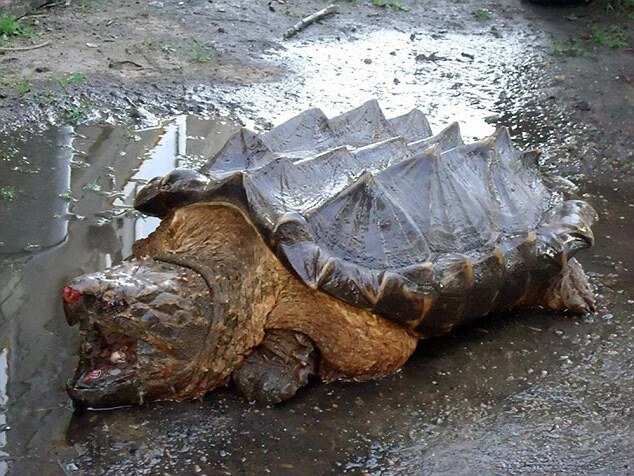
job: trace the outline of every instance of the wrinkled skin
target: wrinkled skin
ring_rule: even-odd
[[[70,324],[79,324],[82,340],[79,366],[68,389],[72,398],[91,406],[141,403],[169,393],[174,393],[189,379],[197,354],[203,350],[213,315],[209,291],[205,282],[199,274],[187,268],[148,259],[126,263],[102,273],[85,276],[73,280],[64,291],[65,313]]]
[[[337,378],[366,379],[384,376],[400,368],[415,349],[418,337],[416,333],[369,312],[349,305],[306,287],[287,271],[266,246],[254,228],[239,210],[219,204],[201,204],[182,208],[166,219],[152,236],[137,243],[133,259],[99,273],[81,276],[70,282],[63,292],[66,315],[70,324],[79,324],[81,337],[80,364],[74,377],[68,385],[69,394],[79,404],[93,407],[133,404],[154,400],[180,400],[200,397],[209,391],[230,382],[232,374],[238,388],[251,400],[273,403],[289,398],[316,373],[325,381]]]

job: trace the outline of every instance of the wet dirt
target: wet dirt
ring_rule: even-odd
[[[299,17],[324,6],[315,0],[272,5],[275,13],[263,2],[118,2],[78,2],[38,18],[52,49],[0,57],[2,77],[31,79],[34,90],[20,98],[11,85],[0,105],[3,134],[0,138],[0,344],[0,474],[359,474],[586,473],[633,474],[634,444],[632,405],[634,398],[634,282],[632,232],[634,228],[634,89],[629,79],[634,72],[634,54],[597,46],[581,36],[593,26],[616,21],[598,5],[579,9],[543,9],[512,0],[486,4],[492,18],[482,21],[473,17],[481,2],[411,4],[411,12],[378,9],[364,3],[341,2],[342,13],[311,27],[290,42],[281,42],[281,33]],[[331,116],[374,96],[390,114],[417,106],[427,113],[435,131],[451,120],[460,120],[466,139],[490,133],[497,124],[507,125],[518,143],[543,149],[542,165],[574,179],[602,217],[595,229],[597,246],[581,258],[601,299],[597,313],[583,318],[536,313],[490,317],[450,337],[424,342],[401,372],[378,382],[314,385],[283,406],[269,408],[250,405],[228,390],[214,392],[200,402],[154,405],[103,412],[74,413],[63,389],[76,364],[76,335],[63,319],[59,291],[68,278],[115,264],[128,255],[133,240],[148,234],[157,222],[137,216],[128,207],[142,181],[181,165],[195,165],[214,152],[240,123],[263,129],[309,106],[320,106]],[[123,126],[47,127],[86,104],[83,120],[123,121]],[[579,37],[586,51],[580,56],[552,56],[558,42]],[[57,78],[72,72],[86,72],[86,80],[61,87]],[[179,115],[151,127],[150,123],[179,111],[208,112],[208,118]],[[191,46],[192,36],[214,51],[206,63],[191,57],[209,54]],[[142,64],[140,69],[126,63],[110,69],[111,59]],[[63,61],[47,61],[63,52]]]

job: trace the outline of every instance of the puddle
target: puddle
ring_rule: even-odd
[[[89,229],[92,243],[109,243],[111,235],[121,246],[120,254],[129,254],[132,241],[150,233],[158,223],[157,219],[140,217],[130,210],[137,190],[149,179],[166,173],[176,167],[194,167],[204,159],[215,152],[238,126],[234,122],[205,120],[190,116],[180,116],[157,127],[136,130],[109,126],[82,127],[75,131],[69,127],[52,128],[41,135],[22,137],[18,136],[0,142],[0,150],[2,154],[0,188],[4,193],[0,210],[3,226],[0,232],[0,255],[4,256],[32,252],[40,252],[65,242],[69,236],[69,222],[82,222],[75,227]]]
[[[0,203],[0,345],[3,349],[0,355],[0,424],[10,428],[0,430],[0,475],[10,461],[15,474],[34,474],[33,468],[49,468],[45,474],[54,474],[60,469],[50,453],[58,445],[63,445],[66,429],[72,413],[64,388],[65,379],[73,374],[76,346],[75,336],[65,323],[59,297],[60,289],[69,278],[115,264],[128,255],[135,240],[150,233],[156,225],[156,220],[143,218],[129,211],[137,189],[146,180],[180,166],[193,165],[219,149],[237,126],[227,120],[208,120],[183,116],[165,122],[159,127],[137,130],[109,126],[51,129],[41,135],[0,139],[0,187],[7,192]]]
[[[285,51],[278,51],[264,58],[274,63],[290,69],[292,74],[280,82],[256,84],[236,91],[228,90],[223,94],[232,103],[236,103],[251,116],[251,121],[244,119],[251,127],[260,119],[277,123],[308,107],[320,107],[330,116],[340,113],[373,98],[378,99],[382,107],[390,116],[405,112],[415,107],[427,114],[434,130],[439,130],[451,122],[459,120],[465,138],[479,138],[491,134],[495,127],[484,119],[498,112],[497,103],[502,99],[513,102],[521,100],[528,91],[516,87],[517,76],[536,61],[535,51],[527,49],[527,45],[535,41],[535,35],[527,32],[506,32],[503,39],[490,34],[456,34],[445,32],[433,34],[416,33],[413,37],[408,33],[391,30],[380,30],[372,33],[360,35],[355,39],[341,41],[334,39],[289,43]]]

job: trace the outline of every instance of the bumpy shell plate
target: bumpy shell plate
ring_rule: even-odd
[[[135,206],[144,213],[165,217],[171,209],[200,201],[224,201],[241,208],[282,262],[308,286],[431,334],[441,334],[463,320],[530,302],[531,294],[541,294],[575,252],[594,243],[590,228],[596,212],[584,201],[566,200],[537,169],[538,153],[515,149],[505,127],[483,140],[465,145],[456,122],[434,136],[424,115],[418,110],[387,120],[376,101],[372,101],[330,120],[318,109],[311,109],[260,135],[246,129],[239,130],[199,171],[178,170],[152,181],[138,195]]]

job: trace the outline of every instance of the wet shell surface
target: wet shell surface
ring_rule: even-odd
[[[144,213],[164,217],[176,208],[199,202],[220,202],[241,208],[282,263],[309,287],[430,335],[443,334],[458,324],[491,312],[524,306],[543,305],[544,296],[562,275],[575,252],[594,244],[590,227],[597,215],[589,204],[578,200],[566,200],[559,186],[564,181],[542,175],[538,167],[539,153],[515,149],[505,128],[500,128],[491,137],[465,145],[455,122],[434,136],[426,118],[419,110],[387,120],[376,101],[329,119],[318,109],[310,109],[261,135],[242,128],[198,171],[178,169],[152,181],[138,194],[135,207]]]

